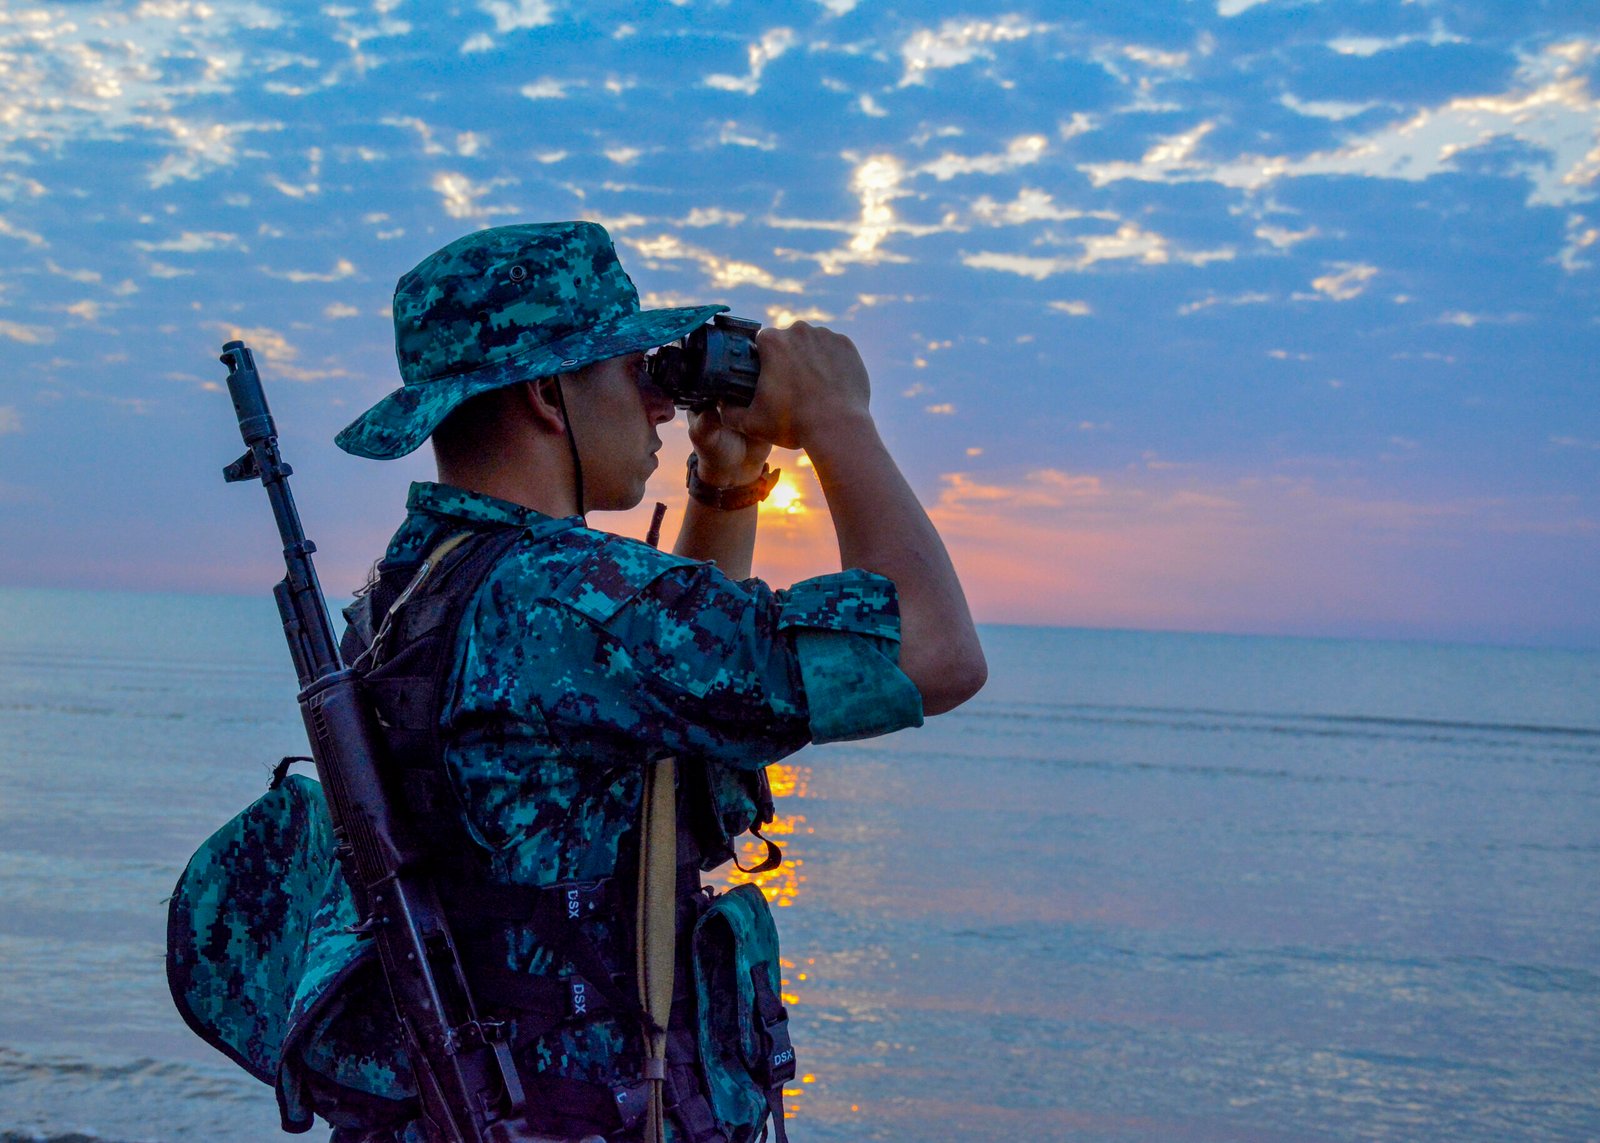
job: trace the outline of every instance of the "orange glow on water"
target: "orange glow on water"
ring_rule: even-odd
[[[773,839],[784,851],[783,861],[777,868],[759,873],[746,873],[737,866],[754,869],[766,856],[766,846],[760,839],[747,835],[740,843],[736,864],[731,864],[723,870],[724,887],[755,883],[774,908],[794,907],[806,882],[803,838],[813,832],[802,813],[789,812],[790,805],[807,795],[811,773],[809,767],[775,764],[768,768],[767,774],[775,805],[774,820],[762,828],[763,834]],[[809,973],[797,971],[798,962],[780,955],[780,996],[784,1006],[793,1007],[802,1001],[796,985],[808,979]],[[784,1118],[791,1119],[798,1115],[805,1084],[815,1083],[816,1075],[808,1073],[800,1078],[800,1086],[784,1088]]]

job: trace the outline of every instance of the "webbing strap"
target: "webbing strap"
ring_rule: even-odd
[[[677,851],[675,759],[668,756],[646,767],[640,833],[639,894],[637,912],[637,967],[640,997],[648,1019],[645,1035],[645,1078],[651,1081],[645,1135],[646,1143],[665,1143],[664,1081],[666,1076],[666,1048],[673,987],[676,946]]]

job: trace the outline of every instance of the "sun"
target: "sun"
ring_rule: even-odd
[[[801,490],[786,476],[781,476],[762,506],[769,511],[787,515],[803,514],[807,511]]]

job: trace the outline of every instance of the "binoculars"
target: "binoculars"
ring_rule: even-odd
[[[645,359],[650,380],[681,408],[697,410],[723,403],[747,408],[753,399],[759,373],[759,358],[754,338],[762,325],[756,321],[719,314],[709,323],[694,330],[680,341],[661,346]]]

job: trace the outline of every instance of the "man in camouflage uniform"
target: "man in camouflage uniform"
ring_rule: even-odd
[[[762,374],[750,409],[711,409],[690,415],[692,494],[673,553],[589,528],[583,515],[635,507],[675,409],[644,372],[644,351],[680,338],[720,311],[720,305],[643,311],[604,229],[592,223],[517,225],[481,231],[442,248],[401,279],[395,297],[396,342],[403,384],[338,436],[351,454],[385,460],[410,453],[431,436],[439,482],[414,484],[386,565],[414,565],[449,536],[513,528],[519,535],[469,602],[456,641],[440,727],[444,769],[488,902],[497,891],[609,886],[587,931],[587,961],[532,921],[491,915],[465,944],[489,1008],[503,1000],[522,1021],[515,1043],[518,1070],[528,1088],[535,1127],[640,1139],[644,1130],[629,1093],[637,1092],[642,1058],[637,992],[580,1017],[533,1018],[550,985],[599,962],[623,992],[633,965],[630,871],[637,861],[646,770],[666,757],[677,758],[680,890],[701,903],[680,911],[680,927],[692,925],[705,900],[695,890],[700,872],[733,853],[734,838],[759,822],[762,768],[807,743],[873,736],[919,723],[966,700],[983,683],[984,664],[959,583],[938,537],[880,440],[868,409],[869,382],[859,356],[846,337],[802,323],[758,335]],[[287,1127],[306,1124],[313,1109],[337,1123],[336,1140],[410,1138],[396,1123],[411,1106],[409,1077],[387,1025],[380,981],[345,928],[355,915],[328,855],[313,783],[291,782],[271,811],[273,838],[298,837],[295,846],[264,859],[249,837],[213,839],[213,849],[243,861],[278,863],[244,880],[282,886],[272,891],[273,924],[251,926],[252,955],[274,979],[255,991],[287,997],[248,1032],[221,1034],[223,1050],[277,1084]],[[829,503],[845,569],[777,591],[750,577],[758,503],[771,486],[766,460],[772,446],[807,449]],[[703,1143],[748,1140],[753,1130],[708,1118],[703,1061],[692,1035],[667,1047],[675,1085],[665,1138]],[[225,930],[225,944],[242,936],[222,922],[235,882],[197,856],[179,912],[196,948]],[[197,1029],[214,1017],[190,1014],[223,990],[205,983],[206,957],[173,978],[180,1005]],[[681,956],[671,1028],[694,1024]],[[213,1022],[251,1024],[239,1016],[238,987]],[[481,887],[446,888],[470,901]]]

